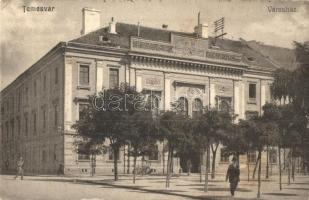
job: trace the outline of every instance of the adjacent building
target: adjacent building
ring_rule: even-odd
[[[101,155],[96,155],[95,162],[90,156],[77,153],[74,143],[75,130],[70,127],[79,119],[80,112],[85,105],[87,96],[126,82],[148,95],[155,94],[158,98],[158,105],[161,110],[171,110],[171,102],[178,100],[184,102],[186,112],[191,116],[201,112],[202,107],[225,109],[237,115],[237,120],[249,118],[262,113],[262,106],[271,100],[270,86],[273,80],[272,72],[279,67],[289,67],[281,65],[280,59],[288,59],[293,65],[294,59],[293,52],[288,49],[263,45],[254,41],[218,39],[208,36],[208,24],[197,24],[193,32],[181,32],[169,30],[165,28],[154,28],[116,22],[112,19],[106,27],[100,28],[100,11],[87,8],[83,10],[83,25],[82,36],[67,42],[60,42],[1,92],[1,166],[2,172],[13,172],[16,168],[15,163],[19,156],[23,156],[25,160],[25,172],[31,174],[55,174],[59,168],[63,168],[65,174],[90,174],[94,168],[96,174],[113,172],[113,156],[112,151],[108,151]],[[162,151],[164,144],[158,142],[157,151],[146,157],[147,163],[158,173],[162,173],[167,159],[167,154]],[[119,159],[119,171],[126,173],[132,171],[132,159],[128,159],[127,147],[123,147]],[[220,147],[217,154],[217,161],[218,171],[225,171],[230,158],[224,153],[224,147]],[[176,158],[174,162],[174,171],[178,172],[181,167],[185,170],[185,158]],[[269,156],[271,165],[275,168],[277,163],[277,150],[273,149]],[[200,157],[192,155],[193,170],[197,171]],[[254,165],[257,156],[256,152],[252,152],[249,157],[249,161]],[[246,155],[240,159],[242,169],[246,170]],[[266,52],[271,47],[271,53]],[[264,153],[262,159],[266,159]]]

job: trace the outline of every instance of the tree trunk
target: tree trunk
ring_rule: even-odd
[[[289,159],[288,157],[288,185],[290,185],[291,181],[291,149],[288,155]]]
[[[114,147],[113,149],[114,153],[114,180],[117,181],[118,179],[118,158],[117,160],[119,153],[119,149],[118,147]]]
[[[208,190],[208,178],[209,170],[210,164],[209,166],[210,156],[210,151],[209,147],[210,148],[208,144],[207,143],[206,154],[206,163],[205,167],[206,165],[205,179],[204,192],[207,192]]]
[[[202,183],[202,172],[203,158],[203,150],[201,150],[200,155],[200,164],[199,162],[200,168],[200,183]]]
[[[286,152],[284,147],[283,149],[283,170],[287,169],[286,168]]]
[[[133,172],[133,182],[135,185],[136,177],[136,169],[137,171],[136,166],[137,154],[136,150],[134,154],[133,169],[134,167]]]
[[[216,162],[215,164],[216,160],[216,154],[218,147],[219,144],[217,142],[215,147],[214,149],[212,145],[211,144],[212,155],[213,153],[212,164],[212,171],[211,178],[214,179],[215,177],[215,172]]]
[[[266,156],[267,157],[266,160],[266,179],[270,178],[269,177],[269,145],[267,145],[267,149]]]
[[[293,147],[293,150],[291,154],[291,158],[292,166],[291,165],[292,169],[292,179],[294,183],[295,180],[295,159],[293,155],[294,149]]]
[[[279,189],[282,190],[282,174],[281,167],[282,169],[281,164],[281,150],[280,146],[278,146],[278,150],[279,162]]]
[[[248,183],[250,180],[250,169],[249,156],[249,152],[247,152],[247,167],[248,175],[247,179],[248,177]]]
[[[171,155],[171,148],[169,145],[168,151],[168,155],[167,166],[166,181],[166,188],[169,188],[169,181],[170,169]]]
[[[261,151],[263,150],[259,149],[258,158],[259,162],[258,173],[258,187],[257,198],[260,198],[260,194],[261,184]]]
[[[126,173],[126,157],[125,153],[126,155],[125,149],[126,149],[124,144],[123,154],[124,158],[123,159],[123,168],[124,166],[123,171],[125,175]]]
[[[130,156],[131,151],[130,153],[131,146],[129,143],[128,147],[128,151],[127,149],[128,154],[127,159],[128,159],[127,162],[127,173],[130,174],[130,158],[131,154]]]
[[[163,167],[163,176],[165,173],[165,160],[164,147],[164,141],[163,139],[163,144],[162,153],[162,157],[163,161],[162,159]]]
[[[256,161],[255,166],[253,173],[252,178],[255,179],[255,175],[256,171],[259,161],[259,156]]]

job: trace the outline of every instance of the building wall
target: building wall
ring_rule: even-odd
[[[62,124],[63,119],[61,114],[63,109],[63,57],[60,51],[58,51],[48,56],[37,63],[18,79],[1,93],[1,97],[2,101],[1,106],[3,109],[1,120],[1,126],[5,128],[1,133],[1,147],[2,157],[1,164],[2,172],[16,172],[16,162],[20,155],[23,157],[25,162],[24,168],[26,173],[55,173],[58,168],[58,163],[61,163],[63,159],[63,142],[59,128]],[[55,83],[56,75],[56,71],[58,74],[58,81]],[[55,115],[55,105],[57,105],[57,111]],[[57,113],[57,123],[55,123],[55,117]],[[45,123],[43,113],[45,110]],[[8,123],[8,128],[5,127]]]

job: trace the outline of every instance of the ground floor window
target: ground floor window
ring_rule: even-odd
[[[257,158],[256,157],[256,152],[249,152],[248,154],[248,158],[247,158],[249,163],[255,163]]]
[[[108,148],[109,160],[114,160],[114,152],[112,148],[110,147]],[[120,151],[117,156],[117,160],[119,160],[119,157]]]
[[[229,162],[229,152],[224,148],[221,149],[220,158],[220,162]]]
[[[88,154],[85,148],[81,143],[79,146],[78,144],[78,160],[90,160],[90,157],[89,152]]]
[[[158,145],[153,146],[150,150],[149,155],[149,160],[159,160],[159,156]]]
[[[276,149],[270,149],[269,152],[269,162],[273,164],[276,164],[277,162],[277,153]]]

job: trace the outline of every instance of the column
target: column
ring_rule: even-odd
[[[215,84],[211,83],[210,86],[210,108],[214,108],[216,104],[215,98],[216,96],[215,88]]]
[[[169,79],[165,79],[164,92],[165,92],[164,94],[165,102],[164,100],[165,104],[165,110],[170,110],[170,103],[171,99],[170,98],[170,94],[171,80]]]
[[[73,91],[72,85],[73,77],[72,72],[73,66],[71,58],[65,58],[65,62],[64,79],[64,127],[65,125],[64,129],[67,130],[71,130],[72,116],[72,106],[73,101],[72,96],[72,89]]]
[[[241,95],[241,99],[240,103],[241,101],[240,110],[240,119],[245,119],[245,106],[246,102],[245,89],[245,83],[242,82],[241,85],[241,93],[240,91]]]
[[[238,86],[237,82],[235,82],[234,87],[234,114],[238,116],[236,119],[236,121],[237,123],[240,116],[240,112],[239,110],[240,104],[240,99],[239,84]]]
[[[96,91],[97,95],[101,90],[102,92],[103,86],[103,67],[101,62],[97,62],[96,80],[97,81],[96,84]]]
[[[262,115],[263,111],[262,107],[265,105],[266,101],[266,86],[261,84],[260,88],[261,86],[261,95],[260,93],[261,97],[261,101],[260,103],[261,109],[261,113]]]
[[[135,86],[135,69],[134,68],[130,68],[129,72],[130,70],[130,86]]]
[[[141,76],[137,76],[136,79],[136,90],[137,92],[141,92],[142,90],[142,77]]]

